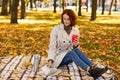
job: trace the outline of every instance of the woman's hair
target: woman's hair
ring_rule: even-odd
[[[75,25],[77,21],[77,17],[73,10],[69,9],[65,9],[62,14],[61,17],[61,22],[64,23],[63,20],[63,15],[66,14],[69,16],[71,24],[69,25],[71,26],[75,26]]]

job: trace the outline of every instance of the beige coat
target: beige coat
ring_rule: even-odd
[[[50,34],[50,43],[48,53],[48,59],[53,59],[54,61],[53,65],[51,66],[56,67],[58,67],[62,60],[66,54],[70,49],[70,46],[72,46],[72,41],[71,43],[72,37],[72,35],[75,34],[79,35],[79,31],[77,27],[73,27],[69,36],[64,29],[64,25],[62,24],[58,24],[60,25],[56,25],[52,30]]]

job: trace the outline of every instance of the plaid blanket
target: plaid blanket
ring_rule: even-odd
[[[60,68],[62,71],[63,72],[58,75],[54,76],[50,76],[46,77],[46,80],[95,80],[95,79],[87,74],[87,72],[76,66],[76,65],[73,61],[73,63],[60,67]],[[96,79],[97,80],[115,80],[114,75],[115,75],[113,71],[109,69],[108,71],[101,76]],[[103,65],[98,64],[98,65],[95,66],[102,66],[103,68]]]
[[[94,78],[90,76],[83,70],[80,67],[76,66],[76,64],[74,62],[70,64],[66,65],[65,65],[59,68],[63,71],[60,74],[52,76],[42,77],[39,72],[40,72],[40,67],[39,70],[36,72],[33,71],[34,63],[34,58],[33,54],[32,56],[25,56],[21,55],[19,56],[14,56],[16,57],[11,56],[7,56],[2,59],[0,63],[0,80],[94,80]],[[95,80],[115,80],[114,78],[115,74],[113,70],[109,69],[107,72],[97,79]],[[44,65],[45,63],[46,65],[47,60],[46,62],[46,58],[44,58],[40,57],[39,62],[40,62],[39,67]],[[103,67],[105,65],[100,64],[96,65],[99,67]],[[30,63],[25,63],[28,62]]]

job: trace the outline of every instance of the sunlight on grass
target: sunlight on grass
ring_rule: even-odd
[[[41,55],[42,56],[47,56],[47,52],[49,43],[50,33],[51,29],[57,24],[61,22],[61,13],[54,13],[51,11],[38,11],[40,12],[35,11],[31,11],[26,13],[26,19],[20,20],[22,19],[18,19],[18,24],[10,24],[10,16],[5,16],[7,17],[0,16],[0,56],[12,55],[29,54],[36,53]],[[115,70],[118,76],[120,75],[119,68],[120,68],[119,63],[120,65],[119,51],[120,53],[120,20],[119,16],[108,16],[110,15],[101,16],[97,17],[96,21],[90,21],[90,16],[87,16],[87,14],[91,14],[86,12],[87,13],[82,16],[79,16],[78,19],[77,25],[80,31],[80,47],[83,52],[91,58],[97,59],[101,59],[102,60],[113,69]],[[116,65],[117,67],[117,68],[115,67]]]
[[[100,20],[99,23],[103,23],[112,24],[110,23],[114,24],[118,24],[119,23],[120,25],[120,20],[116,20],[115,18],[115,20],[113,19],[111,20]]]
[[[0,23],[10,23],[10,20],[6,19],[7,20],[0,20]]]
[[[24,23],[29,24],[34,24],[43,23],[47,23],[47,20],[35,20],[23,19],[24,20],[19,20],[17,21],[21,24],[26,24]]]
[[[42,24],[40,23],[44,24],[46,23],[49,24],[55,24],[54,20],[52,23],[50,20],[34,20],[24,19],[22,20],[18,20],[18,23],[23,24],[27,23],[28,24]],[[58,21],[55,22],[58,23]]]

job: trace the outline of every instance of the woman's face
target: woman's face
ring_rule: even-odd
[[[70,17],[66,14],[64,14],[63,17],[63,22],[65,26],[69,26],[71,24]]]

